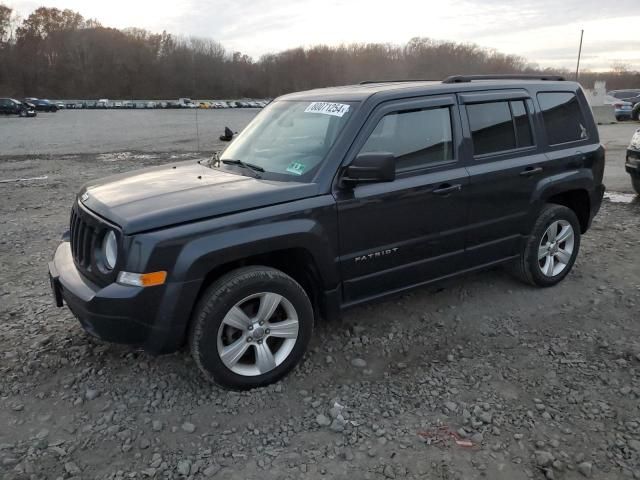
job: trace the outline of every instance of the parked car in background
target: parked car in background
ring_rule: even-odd
[[[112,107],[114,108],[118,108],[118,109],[123,107],[123,103],[119,101],[116,101],[115,103],[114,101]]]
[[[626,157],[625,170],[630,174],[633,187],[637,194],[640,195],[640,129],[638,129],[632,137],[626,153]]]
[[[614,110],[614,116],[617,121],[628,120],[632,118],[632,106],[631,102],[619,99],[612,95],[607,94],[604,98],[603,103],[606,105],[611,105]]]
[[[177,106],[180,108],[197,108],[197,106],[190,98],[182,97],[184,98],[179,98],[177,102]]]
[[[614,115],[617,121],[626,120],[630,120],[632,117],[632,113],[633,107],[631,102],[621,100],[613,104],[614,111]]]
[[[123,108],[132,109],[136,107],[135,103],[131,101],[127,101],[123,103]]]
[[[0,98],[0,114],[11,115],[17,115],[21,117],[35,117],[37,113],[34,105],[27,102],[21,102],[15,99],[11,98]]]
[[[625,89],[621,90],[614,90],[607,93],[618,99],[631,103],[631,109],[630,118],[633,120],[640,120],[640,89]]]
[[[606,93],[620,100],[629,101],[634,105],[640,102],[640,89],[623,89],[619,90],[613,90]]]
[[[65,109],[66,107],[64,103],[60,101],[56,102],[55,103],[56,107],[60,110],[61,109]]]
[[[146,103],[145,108],[151,108],[149,109],[157,108],[157,103],[153,101],[150,101]]]
[[[109,100],[107,99],[99,99],[96,104],[96,108],[103,108],[105,109],[109,107]]]
[[[41,99],[30,97],[23,100],[30,103],[34,105],[37,111],[48,112],[57,112],[58,108],[56,104],[53,103],[46,99]]]
[[[631,116],[632,120],[636,120],[636,121],[640,120],[640,102],[639,102],[635,104],[635,105],[632,109],[632,111]]]

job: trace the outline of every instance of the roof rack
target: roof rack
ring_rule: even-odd
[[[490,74],[488,75],[456,75],[445,78],[442,82],[446,84],[455,83],[464,83],[479,80],[531,80],[554,81],[565,81],[564,76],[552,75],[543,75],[521,74]]]
[[[440,80],[427,79],[389,79],[385,80],[367,80],[359,82],[360,85],[372,84],[381,83],[390,83],[413,82],[435,81],[439,81]]]

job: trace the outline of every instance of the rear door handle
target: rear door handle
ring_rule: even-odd
[[[461,184],[449,185],[451,184],[444,184],[442,185],[441,185],[436,189],[432,191],[433,194],[440,195],[446,195],[453,192],[461,190],[462,186]]]
[[[527,167],[525,170],[521,171],[519,175],[522,176],[531,176],[536,175],[542,172],[544,168],[540,167]]]

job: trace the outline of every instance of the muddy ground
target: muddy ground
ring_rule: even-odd
[[[501,270],[483,272],[417,291],[394,300],[350,311],[341,322],[318,325],[309,355],[291,376],[268,388],[244,393],[227,392],[205,382],[186,351],[155,358],[135,349],[102,343],[86,335],[67,309],[54,308],[45,269],[68,221],[69,207],[80,184],[92,178],[168,161],[172,154],[119,154],[0,158],[1,178],[48,176],[46,179],[0,184],[0,479],[220,478],[225,479],[396,479],[601,479],[640,478],[640,202],[616,203],[607,200],[583,242],[574,271],[557,287],[542,290],[523,285]],[[195,155],[180,153],[172,158],[185,159]]]

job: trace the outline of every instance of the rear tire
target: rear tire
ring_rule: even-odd
[[[547,204],[542,209],[529,236],[526,241],[518,259],[512,266],[513,273],[521,280],[532,285],[542,287],[549,287],[555,285],[564,279],[572,269],[579,251],[580,241],[580,225],[576,214],[570,209],[564,206],[555,204]]]
[[[208,379],[224,387],[242,390],[264,386],[277,381],[291,371],[303,357],[312,334],[314,322],[313,308],[305,290],[292,278],[280,271],[269,267],[255,266],[239,268],[223,276],[206,289],[197,305],[191,324],[189,335],[189,343],[192,355],[199,368]]]
[[[631,178],[632,182],[632,185],[638,196],[639,194],[640,196],[640,177],[636,176],[632,176]]]

